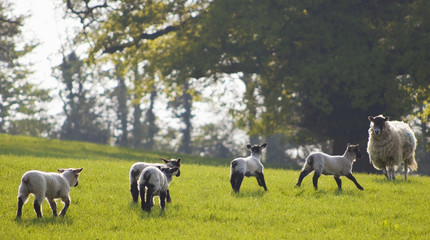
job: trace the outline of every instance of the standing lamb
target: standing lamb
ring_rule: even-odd
[[[57,169],[61,173],[49,172],[45,172],[34,170],[26,172],[23,176],[19,187],[18,202],[17,218],[20,218],[22,214],[22,207],[30,194],[34,194],[35,198],[33,206],[38,218],[42,217],[42,213],[41,206],[44,199],[47,198],[51,208],[54,217],[57,216],[57,211],[55,199],[60,198],[65,204],[60,214],[61,216],[65,215],[70,203],[70,195],[69,197],[70,188],[78,186],[78,177],[83,168],[75,169],[72,168],[68,169]]]
[[[160,159],[166,164],[140,162],[134,163],[130,169],[129,175],[130,183],[130,191],[132,196],[133,202],[137,203],[139,195],[138,184],[139,177],[144,169],[149,166],[162,167],[164,166],[172,168],[178,167],[178,171],[173,174],[177,177],[181,176],[180,175],[180,169],[179,171],[181,159],[175,159],[167,160],[163,158]],[[171,199],[169,191],[167,193],[167,202],[171,202]]]
[[[395,179],[395,169],[402,163],[404,164],[405,180],[407,180],[408,167],[413,171],[417,170],[418,166],[415,159],[416,139],[413,131],[406,123],[398,121],[389,121],[389,117],[384,117],[383,114],[375,117],[369,116],[368,118],[370,122],[369,135],[367,151],[370,157],[370,161],[376,169],[383,171],[388,180]]]
[[[159,196],[159,200],[162,211],[165,209],[165,202],[168,190],[169,185],[172,179],[172,174],[179,170],[177,167],[173,168],[162,166],[155,167],[153,166],[147,166],[142,172],[140,176],[138,181],[141,200],[141,206],[142,210],[149,212],[154,204],[153,199],[154,196]],[[145,199],[145,188],[147,187],[146,200]]]
[[[256,145],[252,146],[248,143],[247,148],[250,152],[251,150],[251,155],[245,158],[237,158],[231,161],[231,177],[230,181],[233,189],[236,193],[239,192],[244,176],[249,177],[253,176],[257,178],[258,185],[263,187],[266,192],[268,190],[265,181],[263,171],[263,166],[260,160],[261,158],[262,150],[267,147],[267,143],[263,143],[262,145]]]
[[[322,174],[327,175],[333,175],[336,182],[339,190],[342,190],[342,183],[340,177],[345,176],[349,179],[354,182],[358,189],[364,190],[362,186],[357,182],[355,178],[352,174],[352,166],[356,159],[356,158],[360,158],[363,156],[359,150],[358,145],[350,145],[348,142],[346,152],[341,156],[332,156],[324,153],[318,152],[311,153],[307,158],[304,166],[297,182],[296,187],[300,187],[302,182],[303,178],[313,171],[314,171],[313,184],[316,191],[318,188],[318,179]]]

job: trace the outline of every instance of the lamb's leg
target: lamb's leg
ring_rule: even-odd
[[[50,205],[54,218],[55,217],[57,216],[57,208],[55,200],[51,198],[48,198],[48,201]]]
[[[340,178],[341,177],[334,176],[334,178],[338,186],[338,190],[342,190],[342,182]]]
[[[60,216],[64,216],[63,217],[65,216],[70,204],[70,197],[68,196],[64,197],[61,198],[65,205],[64,206],[60,213]]]
[[[236,188],[238,177],[239,176],[238,173],[232,173],[231,175],[230,182],[233,190],[236,191]]]
[[[257,179],[259,178],[260,183],[261,181],[261,185],[264,189],[266,191],[268,190],[266,186],[266,185],[263,172],[259,172],[258,174],[257,172]]]
[[[34,209],[38,218],[41,218],[42,216],[41,209],[41,205],[43,200],[42,198],[42,201],[41,201],[37,199],[36,198],[33,204]]]
[[[296,185],[296,187],[300,187],[303,179],[305,178],[303,177],[305,177],[313,171],[313,170],[306,169],[302,171],[299,177],[298,181]]]
[[[346,175],[347,178],[354,182],[357,188],[361,190],[364,190],[364,188],[360,185],[352,174],[353,173],[350,173]]]
[[[239,192],[242,182],[244,178],[244,175],[239,173],[236,173],[236,180],[234,184],[233,186],[232,184],[233,189],[236,193]]]
[[[169,203],[171,203],[172,200],[171,199],[169,190],[167,190],[167,195],[166,193],[167,197],[166,195],[166,201]]]
[[[314,175],[313,176],[313,183],[315,190],[318,190],[318,180],[321,175],[322,174],[318,171],[315,171]]]
[[[389,171],[387,167],[386,167],[382,169],[384,175],[386,176],[387,180],[390,180]]]
[[[150,212],[152,207],[153,195],[154,190],[153,189],[152,187],[148,186],[147,190],[146,199],[146,205],[144,210],[148,212]]]
[[[165,202],[166,196],[166,192],[162,191],[160,193],[160,206],[163,211],[165,208]]]
[[[391,180],[395,180],[395,170],[394,166],[390,166],[390,170]]]
[[[26,196],[19,196],[18,199],[18,206],[17,213],[16,217],[19,218],[22,216],[22,208],[28,196],[28,195]]]
[[[138,186],[137,182],[132,182],[130,187],[130,191],[132,196],[133,202],[137,203],[138,201],[139,193]]]
[[[256,178],[259,186],[263,186],[262,185],[260,178],[257,176]]]
[[[145,210],[145,205],[146,207],[145,200],[145,187],[142,183],[142,185],[140,185],[139,190],[140,188],[140,192],[141,206],[142,210]]]
[[[406,182],[407,180],[408,166],[405,160],[404,165],[405,179]]]

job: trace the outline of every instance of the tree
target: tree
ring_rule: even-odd
[[[38,89],[34,84],[29,82],[28,78],[30,73],[28,69],[29,66],[24,64],[20,61],[24,56],[32,51],[38,45],[30,43],[23,43],[21,30],[24,20],[24,16],[9,16],[8,13],[10,13],[13,6],[9,3],[5,2],[0,2],[0,132],[4,133],[9,131],[15,134],[33,134],[39,136],[49,128],[45,118],[44,120],[40,114],[43,110],[38,104],[50,99],[48,90]],[[41,123],[39,126],[38,121]]]
[[[70,140],[85,141],[105,144],[108,143],[111,134],[108,128],[101,120],[100,106],[98,106],[98,100],[96,96],[92,95],[88,86],[90,85],[95,76],[85,70],[85,65],[78,57],[75,52],[72,52],[63,58],[63,63],[58,67],[57,78],[59,80],[64,84],[65,88],[60,90],[59,94],[63,102],[63,108],[66,118],[63,124],[60,134],[60,138]]]

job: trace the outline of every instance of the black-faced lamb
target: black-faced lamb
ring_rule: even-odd
[[[159,201],[161,209],[164,210],[165,208],[165,202],[168,190],[169,185],[172,179],[172,174],[179,170],[177,167],[173,168],[162,166],[156,166],[158,167],[151,166],[147,166],[142,172],[139,178],[138,183],[140,193],[141,201],[141,206],[142,210],[149,212],[154,204],[153,199],[154,196],[159,196]],[[145,187],[146,189],[146,198],[145,195]]]
[[[231,166],[230,183],[235,193],[239,192],[242,182],[245,176],[248,177],[256,177],[259,186],[263,187],[266,192],[268,190],[265,181],[263,171],[263,166],[260,160],[261,160],[262,150],[267,147],[267,143],[263,143],[262,145],[256,145],[252,146],[248,143],[247,148],[251,153],[251,155],[245,158],[237,158],[231,161]]]
[[[402,163],[404,164],[405,180],[407,180],[408,167],[413,171],[417,170],[418,166],[415,159],[416,139],[413,131],[406,123],[398,121],[389,121],[389,117],[384,117],[383,114],[375,117],[369,116],[368,118],[370,122],[369,135],[367,150],[370,161],[376,169],[383,171],[388,180],[395,179],[395,169]]]
[[[336,182],[339,190],[342,190],[342,183],[340,177],[345,176],[349,179],[354,182],[357,188],[361,190],[364,190],[362,186],[360,185],[352,174],[352,166],[356,159],[357,158],[361,158],[362,156],[358,145],[352,145],[348,143],[347,148],[345,152],[342,156],[333,156],[320,152],[316,152],[312,153],[308,156],[300,174],[296,187],[300,187],[302,182],[303,178],[313,171],[314,171],[313,184],[316,191],[318,188],[318,180],[321,174],[328,175],[333,175]]]
[[[16,217],[20,218],[22,214],[22,208],[27,199],[30,194],[34,194],[35,198],[33,206],[38,218],[42,217],[42,211],[41,206],[44,199],[47,198],[51,208],[54,217],[57,216],[57,209],[55,199],[60,198],[65,204],[60,214],[61,216],[65,215],[71,200],[69,194],[71,187],[76,187],[78,184],[78,177],[83,168],[75,169],[71,168],[69,169],[57,169],[61,173],[49,172],[45,172],[34,170],[26,172],[22,177],[18,195],[18,208]]]
[[[181,176],[180,175],[180,165],[181,159],[175,159],[167,160],[163,158],[160,159],[164,162],[164,164],[158,163],[152,163],[140,162],[134,163],[130,169],[129,175],[130,183],[130,191],[132,196],[133,202],[137,203],[139,195],[138,184],[139,177],[142,172],[146,167],[151,166],[162,167],[164,166],[172,168],[178,167],[178,171],[173,174],[177,177]],[[170,192],[168,190],[167,195],[167,202],[171,202]]]

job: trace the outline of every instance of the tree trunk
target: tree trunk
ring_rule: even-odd
[[[126,147],[128,144],[128,123],[127,118],[128,114],[127,101],[128,97],[127,96],[127,89],[124,78],[120,76],[118,76],[117,98],[118,100],[118,109],[117,114],[121,124],[120,128],[122,133],[118,140],[118,144],[123,147]]]
[[[154,145],[154,139],[155,135],[158,131],[158,129],[155,122],[155,115],[153,111],[154,107],[155,100],[158,93],[154,90],[155,91],[151,91],[150,98],[150,104],[148,109],[146,113],[145,124],[147,129],[145,139],[145,148],[148,149],[153,149]]]
[[[189,84],[185,82],[184,86],[182,98],[182,105],[185,111],[181,114],[181,118],[184,124],[185,124],[185,128],[181,131],[182,135],[182,139],[181,144],[179,148],[179,152],[187,153],[191,153],[192,152],[191,143],[191,136],[192,126],[191,121],[192,115],[191,110],[192,112],[192,97],[188,92],[189,88]]]

